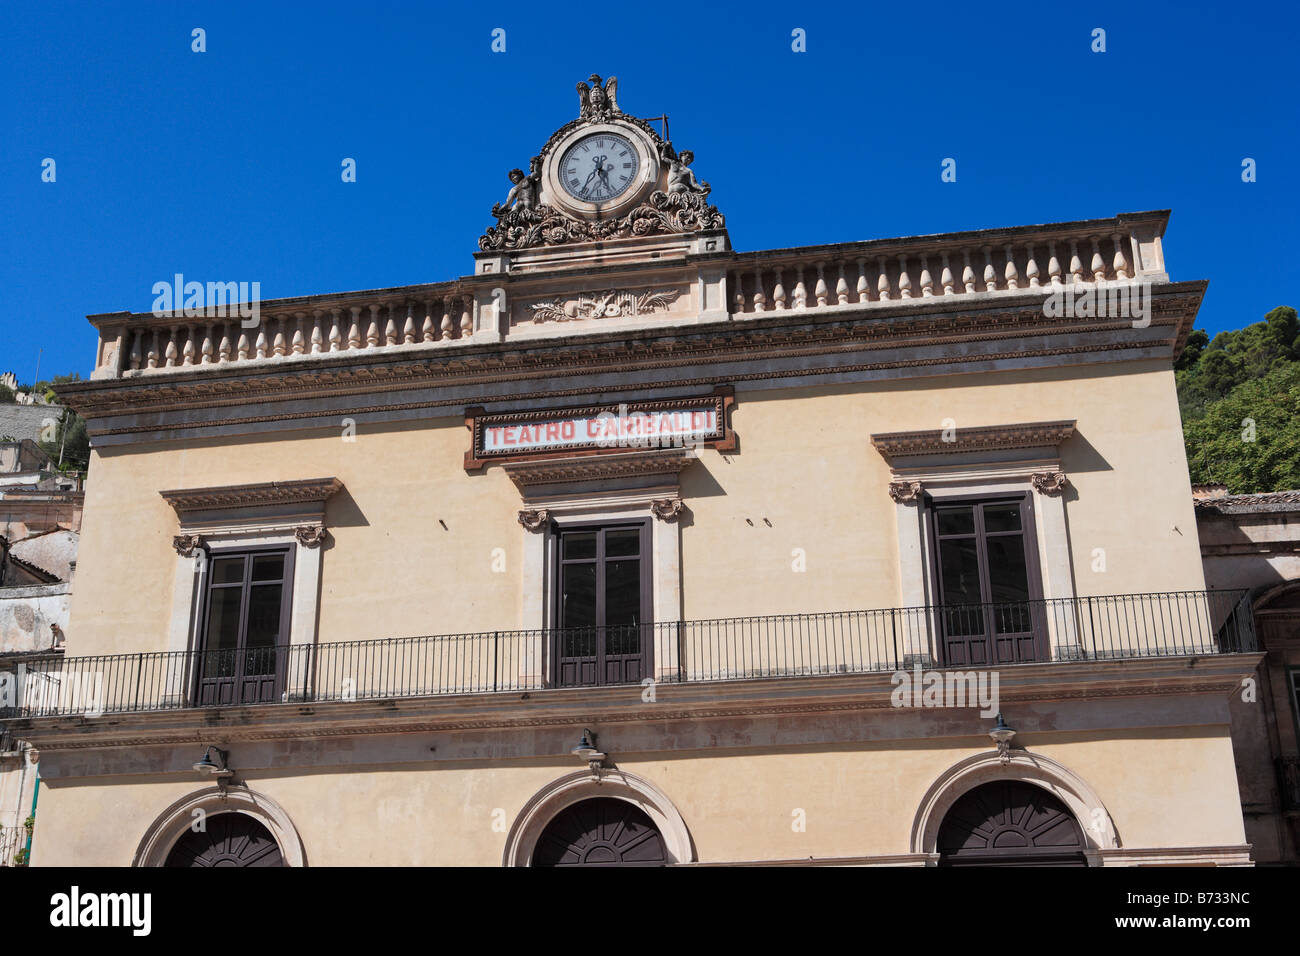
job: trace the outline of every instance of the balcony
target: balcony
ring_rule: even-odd
[[[1276,765],[1281,806],[1283,811],[1300,811],[1300,756],[1281,756],[1276,759]]]
[[[319,702],[341,702],[520,692],[610,685],[601,675],[619,674],[624,682],[700,683],[878,673],[914,668],[992,669],[1046,663],[1222,655],[1258,650],[1250,607],[1245,591],[1192,591],[1056,599],[1004,604],[917,607],[652,623],[614,628],[500,631],[260,648],[241,651],[157,652],[0,664],[0,718],[20,719]],[[628,656],[643,654],[644,669],[628,669]]]

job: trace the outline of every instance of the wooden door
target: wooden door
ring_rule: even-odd
[[[572,805],[559,813],[544,829],[533,852],[532,866],[662,866],[669,862],[661,834],[647,815],[631,803],[615,798],[594,798]]]
[[[650,673],[652,654],[649,527],[645,522],[597,527],[567,528],[557,534],[558,621],[554,639],[555,681],[560,686],[638,683]]]
[[[188,828],[172,848],[164,865],[168,867],[284,867],[284,863],[281,851],[275,839],[265,826],[246,814],[232,812],[209,815],[205,818],[205,829],[198,833]]]
[[[1085,866],[1085,842],[1078,822],[1064,803],[1044,788],[1020,781],[1000,780],[974,788],[956,801],[945,816],[938,833],[937,848],[942,866],[987,865]]]
[[[976,667],[1047,659],[1045,617],[1039,596],[1040,590],[1030,499],[1026,496],[1004,499],[931,503],[931,511],[941,636],[940,658],[945,666]]]
[[[197,669],[197,698],[199,705],[215,706],[279,701],[287,668],[289,609],[293,561],[290,549],[237,553],[214,553],[210,558],[203,633]]]

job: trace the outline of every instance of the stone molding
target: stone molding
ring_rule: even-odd
[[[913,480],[894,480],[889,483],[888,489],[890,496],[897,503],[909,503],[918,501],[922,497],[923,491],[922,482]]]
[[[661,498],[650,501],[650,510],[657,519],[668,522],[676,521],[684,510],[684,502],[679,498]]]
[[[502,463],[503,468],[520,491],[526,495],[541,485],[590,481],[608,482],[618,479],[634,477],[667,476],[675,482],[679,473],[697,458],[686,449],[671,449],[664,451],[642,451],[619,454],[602,454],[574,457],[526,460]]]
[[[178,556],[183,557],[192,557],[203,549],[203,538],[197,534],[184,534],[173,537],[172,545]]]
[[[550,512],[546,509],[523,509],[518,512],[519,523],[529,532],[538,533],[546,530],[550,522]]]
[[[317,548],[325,541],[326,532],[323,526],[311,525],[305,525],[294,528],[295,538],[299,544],[308,548]]]
[[[280,805],[265,795],[240,786],[217,786],[192,793],[171,805],[150,825],[140,843],[132,863],[133,867],[162,867],[178,838],[193,824],[195,810],[210,815],[229,812],[243,813],[255,819],[269,830],[279,846],[285,865],[295,867],[306,866],[306,857],[301,838],[288,815]]]
[[[1030,479],[1031,484],[1035,490],[1044,495],[1062,495],[1070,483],[1066,475],[1060,471],[1043,471],[1031,474]]]
[[[960,797],[975,787],[997,780],[1015,780],[1042,787],[1062,801],[1073,813],[1090,851],[1118,848],[1119,842],[1113,822],[1100,797],[1090,785],[1066,766],[1044,755],[1013,748],[1005,754],[992,750],[969,757],[951,766],[931,786],[922,800],[912,825],[910,847],[912,853],[933,853],[937,851],[938,832],[947,812]]]
[[[1075,420],[937,429],[875,434],[871,436],[872,443],[887,460],[908,456],[947,454],[964,454],[979,451],[1033,448],[1055,448],[1074,434]],[[952,438],[944,438],[950,431]]]
[[[453,353],[421,353],[423,346],[409,346],[409,358],[397,359],[382,353],[341,353],[264,362],[170,370],[164,375],[101,380],[65,386],[71,405],[88,420],[102,417],[324,397],[328,395],[364,395],[409,388],[561,377],[583,372],[690,366],[706,361],[773,360],[842,351],[910,348],[1046,334],[1060,342],[1054,346],[955,356],[947,351],[931,358],[921,355],[814,370],[769,370],[761,375],[726,375],[732,381],[891,368],[924,368],[975,361],[1104,353],[1148,345],[1170,346],[1194,315],[1204,283],[1184,283],[1163,287],[1153,300],[1152,327],[1171,326],[1170,336],[1149,342],[1065,344],[1084,332],[1117,328],[1114,322],[1063,323],[1043,317],[1040,303],[1031,300],[1021,307],[1008,302],[955,314],[936,313],[933,298],[878,311],[881,316],[868,318],[861,310],[829,314],[812,313],[792,327],[787,320],[755,318],[740,328],[731,323],[712,323],[629,339],[603,332],[530,343],[527,363],[514,355],[519,345],[472,346]],[[441,402],[362,404],[334,411],[354,414],[464,403],[462,398]],[[97,435],[161,430],[162,425],[116,425],[91,430]],[[529,397],[590,394],[590,388],[529,393]],[[240,416],[232,424],[279,420],[282,415]],[[677,384],[712,384],[716,379],[679,380]],[[172,428],[194,427],[190,421]]]
[[[654,822],[663,840],[670,864],[688,863],[695,859],[694,845],[684,820],[668,796],[647,779],[616,768],[601,771],[598,779],[589,771],[577,771],[558,778],[537,792],[526,802],[509,831],[503,853],[503,867],[529,866],[536,843],[546,825],[566,808],[584,800],[598,797],[620,799],[633,804]]]
[[[899,713],[890,701],[894,687],[887,673],[689,683],[660,682],[655,704],[644,704],[625,687],[553,688],[503,693],[324,702],[297,705],[263,704],[231,708],[195,708],[113,715],[113,720],[88,723],[80,716],[19,719],[10,722],[15,734],[50,753],[117,747],[210,742],[212,725],[222,725],[223,741],[292,739],[402,733],[574,726],[583,724],[706,719],[783,715],[867,712]],[[1051,700],[1093,701],[1103,699],[1227,694],[1263,659],[1261,653],[1199,657],[1195,668],[1188,668],[1186,657],[1105,661],[1066,661],[1003,669],[1000,693],[1002,704]],[[1029,724],[1019,728],[1024,735],[1040,728]]]
[[[192,512],[221,509],[235,509],[305,503],[323,503],[343,486],[339,478],[329,477],[252,484],[166,490],[159,492],[183,520]]]

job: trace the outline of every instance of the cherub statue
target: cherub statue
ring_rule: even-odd
[[[699,183],[689,166],[694,157],[693,151],[685,150],[680,155],[670,154],[667,192],[671,194],[678,193],[694,193],[707,194],[711,188],[708,183]]]
[[[589,87],[587,83],[579,82],[576,87],[580,100],[580,117],[586,119],[605,119],[620,112],[616,102],[617,78],[610,76],[602,87],[602,78],[594,73],[588,78],[593,85]]]

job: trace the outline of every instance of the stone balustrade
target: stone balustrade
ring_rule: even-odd
[[[915,305],[947,297],[1042,294],[1072,286],[1167,280],[1161,243],[1167,212],[1148,212],[1096,220],[745,253],[700,254],[691,244],[662,244],[635,257],[586,242],[566,251],[599,272],[589,277],[578,270],[536,269],[535,263],[441,283],[353,293],[264,301],[255,317],[244,318],[236,307],[193,309],[190,315],[114,313],[89,317],[101,334],[93,378],[117,378],[332,357],[351,352],[362,356],[518,340],[756,318],[762,314]],[[630,302],[664,289],[673,291],[666,307],[583,314],[581,302]],[[538,302],[556,320],[538,323]],[[531,302],[533,319],[521,319]]]
[[[124,374],[161,372],[198,367],[287,360],[305,357],[469,342],[475,332],[476,303],[472,292],[431,286],[423,294],[384,296],[353,301],[309,301],[296,308],[285,308],[285,300],[263,303],[256,317],[244,318],[237,307],[196,310],[202,314],[133,315],[128,313],[91,317],[101,329],[95,377],[117,377]]]
[[[993,230],[972,234],[967,242],[961,234],[900,240],[737,256],[728,274],[729,310],[736,317],[770,312],[896,304],[935,297],[1001,293],[1049,292],[1073,284],[1166,278],[1158,236],[1148,228],[1124,228],[1123,220],[1106,220],[1115,229],[1036,234],[1031,230]]]

